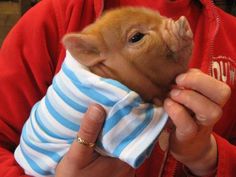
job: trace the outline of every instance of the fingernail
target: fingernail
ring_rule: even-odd
[[[199,114],[201,115],[196,115],[197,120],[202,121],[206,121],[207,119],[205,115],[203,115]]]
[[[173,100],[172,102],[171,99],[167,98],[165,101],[165,105],[169,107],[170,106],[173,104]]]
[[[186,74],[182,74],[178,76],[177,75],[176,82],[178,84],[180,83],[185,79],[186,75]]]
[[[89,118],[97,121],[103,121],[105,116],[105,113],[102,107],[100,108],[98,107],[101,107],[96,105],[93,105],[89,106],[89,107],[86,113]]]
[[[173,89],[170,93],[171,96],[174,97],[175,97],[179,95],[181,91],[178,89]]]

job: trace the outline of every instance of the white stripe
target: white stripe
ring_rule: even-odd
[[[96,102],[92,99],[81,92],[80,92],[67,76],[62,72],[58,77],[57,83],[58,83],[63,91],[69,98],[82,105],[86,107],[91,104]]]
[[[155,140],[157,135],[159,134],[167,120],[167,116],[162,116],[163,114],[163,109],[161,108],[156,108],[155,110],[155,114],[152,121],[149,124],[143,131],[140,135],[129,144],[126,147],[122,152],[120,155],[120,158],[131,164],[134,164],[137,157],[137,154],[140,154],[146,150],[151,143]]]
[[[22,152],[20,146],[18,146],[15,151],[14,155],[15,159],[17,162],[17,163],[21,164],[22,168],[23,167],[25,174],[33,176],[41,177],[45,177],[41,175],[34,171],[25,159],[25,157],[24,157]]]
[[[113,152],[115,149],[123,140],[125,138],[131,133],[142,123],[145,118],[145,114],[138,114],[138,110],[134,110],[136,111],[133,111],[129,114],[123,118],[117,123],[115,127],[114,127],[106,134],[102,137],[101,141],[103,142],[104,146],[105,149],[110,152]]]
[[[28,138],[29,141],[39,148],[49,151],[56,152],[62,157],[68,150],[71,144],[67,144],[67,140],[54,138],[45,133],[45,130],[41,129],[37,123],[35,115],[36,111],[39,115],[41,121],[48,130],[61,137],[68,137],[72,139],[76,138],[77,132],[67,128],[56,120],[49,112],[46,106],[44,97],[39,104],[38,109],[34,106],[31,112],[30,119],[32,120],[27,120],[25,126],[28,136],[23,138]],[[73,59],[68,52],[64,63],[75,73],[76,77],[87,87],[90,87],[116,103],[113,107],[104,107],[107,112],[107,119],[109,119],[118,111],[124,107],[131,104],[135,98],[139,97],[134,91],[128,92],[104,81],[98,76],[92,73]],[[122,118],[120,120],[109,132],[97,141],[101,141],[105,149],[99,150],[103,154],[113,156],[112,153],[123,140],[128,136],[143,122],[146,117],[145,111],[149,104],[140,104],[139,106],[134,108],[129,114]],[[164,112],[162,108],[156,108],[154,111],[154,116],[153,118],[141,133],[126,146],[121,153],[119,158],[133,166],[137,159],[138,155],[147,150],[147,149],[153,142],[164,126],[167,120],[168,115],[163,116]],[[43,169],[49,169],[54,170],[57,164],[49,157],[29,147],[22,138],[21,143],[21,147],[19,145],[15,152],[15,157],[20,165],[21,164],[30,175],[38,176],[30,166],[24,157],[20,149],[22,147],[30,157],[33,160]],[[61,70],[54,78],[61,91],[69,98],[75,102],[86,108],[92,103],[96,101],[87,96],[78,89],[62,70]],[[61,116],[70,121],[79,125],[84,114],[69,106],[56,92],[51,85],[46,93],[50,103],[53,107]],[[33,128],[44,139],[51,143],[45,143],[41,142],[37,135],[33,133]]]
[[[89,69],[85,67],[76,61],[75,60],[70,54],[71,53],[67,52],[68,55],[66,57],[65,64],[74,72],[78,79],[79,80],[83,83],[92,88],[96,88],[96,92],[97,91],[105,95],[111,99],[113,100],[117,100],[117,101],[121,99],[128,94],[127,93],[127,92],[119,88],[105,82],[101,81],[101,77],[89,71]],[[104,89],[105,87],[106,91],[104,93]],[[117,94],[114,94],[115,93]]]
[[[23,139],[21,139],[21,146],[24,150],[27,155],[34,161],[35,161],[40,168],[46,170],[44,171],[49,171],[53,172],[54,171],[57,164],[58,163],[55,163],[52,159],[45,155],[31,148],[26,144],[25,143]]]
[[[88,67],[85,66],[81,64],[77,61],[72,56],[67,49],[66,54],[66,56],[64,62],[66,64],[71,67],[72,70],[76,73],[77,70],[79,69],[83,69],[84,73],[86,72],[84,71],[90,72],[88,68]]]
[[[32,122],[32,123],[31,125],[30,121],[28,122],[29,119],[28,119],[26,124],[24,126],[28,127],[29,125],[32,129],[32,125],[33,126],[33,127],[37,133],[41,136],[47,141],[53,143],[62,144],[66,143],[66,140],[55,138],[50,136],[46,133],[45,132],[45,131],[41,129],[36,121],[35,115],[36,107],[34,106],[31,112],[30,118]],[[32,133],[33,135],[33,130]]]
[[[57,121],[56,120],[48,111],[48,110],[45,104],[45,98],[43,98],[38,109],[42,122],[45,122],[44,126],[51,131],[56,134],[63,137],[64,136],[72,138],[75,138],[77,134],[77,132],[69,129],[64,126]]]
[[[67,118],[74,123],[80,125],[81,121],[81,119],[84,113],[82,113],[76,110],[70,106],[64,101],[58,95],[52,87],[50,87],[47,94],[48,98],[55,109],[56,110],[64,117]]]
[[[127,92],[119,88],[98,79],[99,78],[91,80],[91,78],[85,76],[83,77],[77,78],[84,84],[84,86],[91,88],[97,92],[98,92],[107,97],[111,100],[115,102],[117,102],[123,98],[127,95]],[[85,106],[95,102],[96,101],[92,99],[83,93],[77,88],[76,87],[71,80],[65,73],[61,71],[58,75],[56,79],[56,80],[58,84],[66,95],[71,99],[75,101],[80,104]],[[82,78],[87,81],[86,82],[81,80],[81,78]],[[83,72],[80,68],[81,73],[80,76]],[[116,88],[115,90],[113,89]]]
[[[29,136],[25,138],[28,138],[34,141],[39,141],[37,142],[41,141],[35,133],[32,132],[34,132],[32,126],[31,121],[30,123],[30,119],[28,119],[25,124],[24,127],[25,129],[26,127],[27,132],[29,132],[31,133],[26,136]],[[33,117],[33,114],[35,110],[36,109],[31,110],[34,111],[30,114],[32,114]]]
[[[91,87],[95,88],[97,92],[101,93],[102,94],[112,100],[117,102],[123,98],[127,95],[127,92],[115,86],[100,80],[99,80],[96,82],[95,82],[90,78],[88,78],[88,82],[90,83]],[[105,87],[105,92],[104,90]]]

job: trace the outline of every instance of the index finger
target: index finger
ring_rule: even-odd
[[[196,91],[207,97],[217,104],[221,106],[222,106],[226,103],[229,98],[231,93],[231,89],[230,88],[227,84],[216,79],[204,73],[197,69],[190,69],[187,73],[181,74],[176,78],[176,82],[178,86],[191,89]]]
[[[79,132],[78,133],[78,137],[79,137],[87,142],[91,143],[95,143],[102,127],[105,117],[105,113],[104,109],[100,106],[96,104],[94,104],[89,107],[82,120]],[[72,144],[70,149],[67,154],[67,156],[75,162],[78,168],[82,168],[92,161],[94,157],[93,148],[87,146],[79,143],[75,140]]]

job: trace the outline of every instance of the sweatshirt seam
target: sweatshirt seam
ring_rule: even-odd
[[[55,13],[57,28],[58,26],[57,30],[58,28],[58,37],[59,41],[60,41],[61,38],[63,34],[63,31],[65,31],[63,28],[62,21],[63,23],[63,19],[61,14],[62,10],[60,5],[58,5],[58,0],[54,0],[53,3],[53,9]],[[57,48],[57,54],[56,56],[59,60],[61,49],[62,48],[60,42],[59,42],[58,41]],[[58,66],[55,66],[55,71],[57,67]]]
[[[224,176],[225,173],[226,175],[225,170],[226,163],[225,161],[226,157],[225,156],[227,152],[226,151],[224,147],[221,146],[224,146],[220,144],[223,144],[219,142],[221,141],[220,138],[216,133],[213,133],[213,134],[215,138],[217,143],[218,159],[217,171],[217,175],[215,176]]]
[[[211,22],[213,24],[210,24],[215,26],[212,26],[214,27],[214,31],[211,33],[213,33],[210,39],[209,44],[210,51],[209,52],[209,65],[208,74],[211,75],[212,71],[212,60],[214,55],[215,43],[216,37],[219,31],[220,25],[220,17],[218,13],[216,8],[212,2],[210,2],[210,8],[213,10],[210,12],[208,10],[208,14],[209,12],[210,14],[211,12],[214,18],[213,20],[214,20],[216,24],[215,25]],[[210,31],[210,28],[209,29]]]

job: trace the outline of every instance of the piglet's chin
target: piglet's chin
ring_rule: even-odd
[[[156,105],[158,107],[163,106],[163,103],[166,97],[168,97],[169,91],[169,89],[167,88],[164,89],[160,87],[155,87],[156,89],[151,91],[151,89],[150,89],[146,92],[145,93],[147,94],[142,94],[140,93],[141,98],[145,101],[144,102],[150,103]]]
[[[158,107],[163,106],[163,101],[161,99],[157,98],[153,98],[152,101],[152,103]]]

